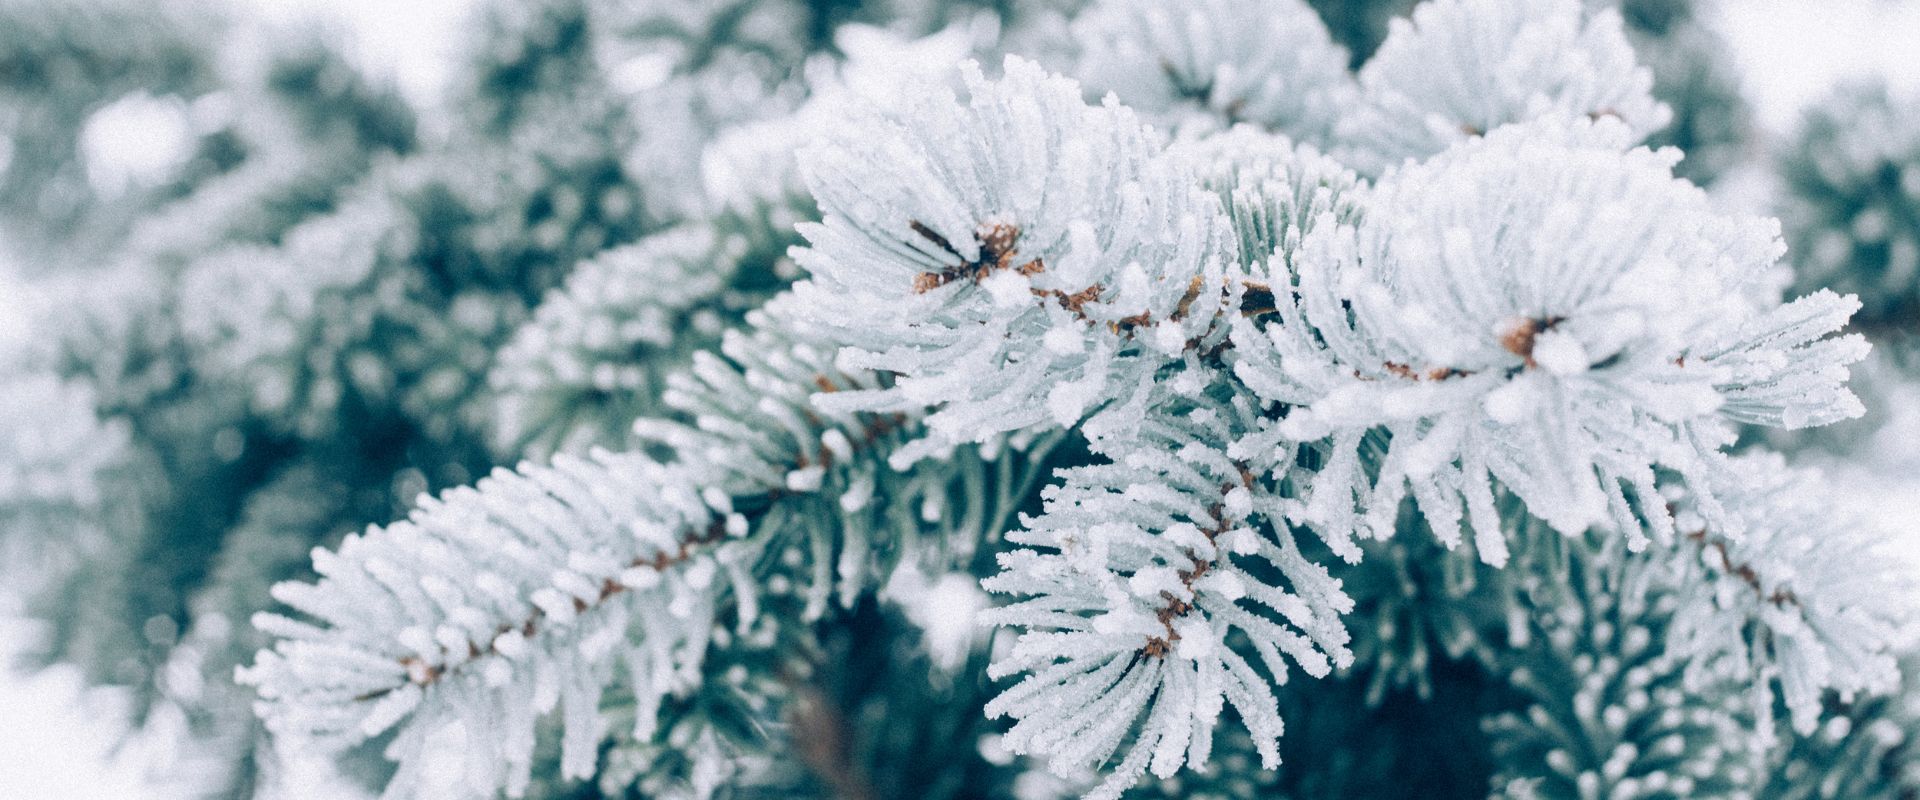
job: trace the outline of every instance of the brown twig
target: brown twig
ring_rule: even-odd
[[[1174,626],[1174,621],[1192,612],[1193,604],[1164,589],[1160,594],[1163,604],[1155,613],[1157,621],[1163,626],[1164,636],[1151,636],[1138,652],[1139,656],[1164,658],[1181,638]],[[1251,488],[1255,479],[1251,470],[1239,462],[1235,462],[1240,474],[1240,486],[1230,483],[1221,486],[1223,500],[1210,506],[1208,514],[1218,521],[1217,526],[1201,529],[1211,546],[1216,543],[1217,537],[1232,529],[1235,520],[1228,520],[1225,513],[1224,495],[1236,488]],[[1209,558],[1202,558],[1190,549],[1185,552],[1191,563],[1187,569],[1176,572],[1188,597],[1198,597],[1194,584],[1214,568],[1214,561]]]
[[[852,727],[846,716],[820,688],[810,683],[795,684],[796,699],[791,709],[792,739],[798,759],[811,771],[830,786],[839,800],[876,800],[877,796],[870,782],[854,761],[852,742],[854,738]]]
[[[1764,602],[1783,609],[1789,606],[1799,606],[1798,596],[1789,589],[1779,588],[1768,593],[1762,584],[1759,574],[1750,564],[1733,562],[1726,541],[1716,537],[1712,538],[1704,528],[1686,534],[1686,538],[1701,546],[1702,552],[1712,551],[1718,558],[1720,568],[1723,573],[1736,577],[1752,589],[1756,596]]]
[[[1537,339],[1540,334],[1552,330],[1566,319],[1562,316],[1548,316],[1541,318],[1526,318],[1519,321],[1500,337],[1500,343],[1504,349],[1522,358],[1526,367],[1530,369],[1538,366],[1534,358],[1534,351]]]

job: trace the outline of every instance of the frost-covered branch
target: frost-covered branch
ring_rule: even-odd
[[[1821,424],[1859,414],[1858,401],[1844,388],[1845,366],[1866,352],[1858,336],[1825,338],[1844,323],[1851,302],[1827,293],[1776,306],[1754,288],[1781,253],[1772,222],[1725,216],[1713,210],[1702,192],[1670,176],[1671,154],[1623,149],[1633,134],[1616,120],[1510,126],[1388,175],[1367,191],[1357,223],[1318,225],[1305,236],[1291,263],[1273,257],[1254,267],[1277,297],[1275,320],[1235,322],[1236,374],[1264,398],[1290,406],[1280,432],[1298,440],[1330,439],[1334,459],[1312,479],[1309,522],[1335,530],[1391,535],[1398,506],[1410,494],[1441,539],[1457,542],[1464,521],[1483,559],[1498,565],[1508,557],[1494,496],[1494,481],[1521,497],[1529,511],[1569,534],[1602,525],[1639,539],[1644,512],[1657,539],[1671,537],[1672,525],[1656,501],[1654,467],[1676,470],[1704,493],[1732,436],[1726,420],[1794,425]],[[1363,435],[1376,429],[1392,436],[1375,477],[1355,468]],[[1709,498],[1701,506],[1719,524],[1729,524]]]
[[[1900,682],[1899,657],[1920,640],[1920,567],[1913,556],[1913,541],[1858,509],[1835,508],[1833,496],[1815,473],[1787,468],[1776,455],[1753,455],[1734,460],[1728,474],[1739,484],[1723,491],[1719,501],[1740,521],[1739,534],[1711,524],[1686,497],[1676,516],[1684,533],[1672,559],[1681,598],[1667,646],[1693,660],[1689,676],[1694,685],[1728,679],[1750,686],[1762,735],[1771,736],[1775,683],[1797,733],[1809,736],[1820,722],[1826,693],[1835,692],[1844,700],[1891,690]]]
[[[727,518],[705,505],[695,487],[660,464],[638,456],[601,455],[589,460],[561,457],[551,467],[523,466],[426,502],[408,520],[347,539],[336,552],[315,551],[318,584],[288,583],[275,587],[275,596],[311,621],[263,613],[253,624],[281,639],[241,676],[260,689],[260,712],[284,745],[335,748],[354,744],[405,721],[387,752],[403,766],[387,789],[390,797],[429,788],[430,760],[452,758],[462,781],[439,791],[465,794],[525,788],[533,750],[535,717],[562,705],[569,776],[590,775],[599,738],[598,698],[616,662],[630,666],[636,696],[657,698],[694,674],[712,622],[716,565],[705,547],[728,533]],[[628,640],[629,623],[642,625],[644,637]]]
[[[1909,582],[1876,553],[1888,540],[1819,526],[1820,504],[1751,460],[1729,457],[1738,425],[1809,427],[1859,414],[1845,381],[1865,342],[1838,334],[1858,303],[1825,291],[1782,304],[1763,280],[1783,254],[1773,222],[1725,214],[1672,171],[1678,153],[1633,147],[1666,120],[1610,11],[1587,18],[1577,0],[1434,0],[1395,31],[1353,87],[1325,30],[1300,2],[1100,0],[1071,26],[1084,86],[1013,57],[995,78],[973,63],[875,88],[850,63],[810,74],[812,101],[767,88],[759,61],[799,47],[778,37],[733,52],[704,43],[710,14],[636,11],[635,25],[674,41],[654,103],[673,103],[704,79],[687,64],[713,59],[765,107],[700,109],[745,125],[726,137],[695,136],[707,192],[646,211],[684,222],[608,251],[628,208],[596,207],[584,262],[495,359],[493,375],[520,432],[564,433],[586,395],[660,413],[632,426],[638,449],[524,465],[427,501],[410,517],[315,554],[319,581],[274,590],[295,613],[258,618],[279,640],[245,673],[282,742],[341,748],[393,730],[394,795],[525,790],[540,719],[559,711],[564,777],[592,773],[605,735],[602,693],[624,668],[634,705],[630,755],[658,751],[662,703],[714,677],[709,641],[813,623],[870,595],[910,559],[964,563],[1006,531],[1060,438],[1087,443],[1011,533],[984,588],[1010,597],[986,621],[1018,630],[989,671],[1017,681],[985,709],[1012,722],[1005,749],[1048,759],[1071,780],[1113,763],[1089,797],[1113,799],[1142,778],[1208,765],[1219,717],[1231,704],[1266,767],[1277,764],[1283,724],[1276,690],[1296,667],[1321,678],[1371,651],[1397,682],[1426,665],[1425,642],[1390,655],[1391,631],[1352,645],[1349,591],[1321,561],[1355,562],[1408,527],[1517,572],[1496,615],[1443,592],[1411,601],[1455,603],[1444,651],[1481,655],[1503,622],[1510,646],[1561,667],[1598,648],[1621,654],[1578,675],[1511,675],[1541,709],[1494,723],[1513,747],[1559,771],[1552,743],[1526,729],[1624,719],[1689,746],[1724,729],[1723,717],[1674,723],[1660,710],[1713,704],[1730,679],[1781,688],[1802,730],[1825,693],[1883,689],[1910,627]],[[416,325],[431,346],[461,323],[500,333],[511,321],[451,290],[385,309],[386,254],[351,234],[367,203],[345,205],[335,224],[295,229],[269,267],[287,291],[260,299],[306,325],[313,296],[369,300],[309,365],[213,345],[289,348],[309,331],[250,335],[246,315],[213,315],[191,334],[240,368],[292,369],[281,406],[383,378],[356,374],[376,323]],[[539,246],[474,265],[468,282],[527,301],[553,282],[523,281],[557,245],[515,214],[551,204],[512,182],[499,202],[459,204],[422,189],[420,204],[494,214]],[[752,312],[729,300],[744,241],[817,212],[789,253],[806,278]],[[1583,619],[1528,619],[1512,599],[1539,587],[1534,547],[1602,541],[1575,577]],[[1668,754],[1614,751],[1572,762],[1621,787]],[[883,59],[968,53],[974,42],[945,34],[915,43],[866,40]],[[678,186],[697,165],[681,151],[676,164],[582,163]],[[201,288],[244,270],[249,250],[199,264]],[[309,286],[296,261],[352,255]],[[799,6],[728,4],[742,24]],[[423,379],[409,409],[464,378]],[[1358,90],[1361,109],[1336,123],[1339,99]],[[1179,127],[1177,143],[1130,111]],[[1428,618],[1379,602],[1378,618]],[[1692,698],[1671,685],[1684,658]]]
[[[1500,769],[1493,782],[1494,797],[1512,800],[1601,797],[1685,798],[1738,796],[1747,791],[1762,752],[1756,746],[1743,691],[1733,683],[1692,684],[1686,678],[1688,659],[1669,648],[1669,636],[1687,598],[1676,593],[1660,561],[1627,555],[1619,538],[1588,536],[1569,540],[1568,566],[1558,580],[1538,582],[1516,600],[1514,647],[1498,660],[1500,672],[1525,701],[1524,707],[1482,720]]]
[[[664,372],[681,365],[686,354],[718,344],[720,334],[739,313],[728,304],[745,305],[750,299],[728,293],[749,247],[746,239],[703,224],[690,224],[654,234],[638,242],[604,251],[573,269],[564,286],[551,292],[500,350],[488,378],[496,397],[495,416],[505,452],[523,452],[530,443],[561,451],[584,442],[608,443],[659,396]]]
[[[1625,122],[1636,142],[1668,123],[1670,110],[1652,98],[1652,74],[1638,64],[1623,31],[1619,13],[1611,8],[1588,16],[1580,0],[1432,0],[1415,7],[1410,18],[1394,19],[1385,42],[1359,72],[1362,99],[1357,111],[1341,119],[1339,131],[1342,159],[1369,175],[1405,161],[1423,159],[1507,125],[1545,117],[1563,119],[1609,117]]]
[[[702,357],[667,400],[695,418],[696,426],[648,424],[640,432],[675,446],[681,460],[659,461],[637,453],[556,458],[552,466],[524,465],[426,502],[408,520],[349,539],[336,552],[316,551],[319,584],[283,583],[274,593],[307,620],[264,614],[255,623],[282,639],[246,673],[262,695],[261,712],[282,739],[338,748],[402,725],[390,753],[403,767],[387,792],[395,796],[419,789],[437,752],[463,752],[464,793],[524,788],[537,718],[561,703],[568,776],[590,775],[601,734],[598,697],[619,662],[632,672],[631,688],[644,709],[697,680],[700,659],[726,591],[744,621],[755,617],[751,567],[766,539],[782,527],[774,497],[820,492],[826,466],[894,431],[905,421],[852,415],[808,419],[800,404],[821,385],[860,387],[872,380],[835,371],[824,357],[763,324],[762,331],[730,340],[725,358]],[[842,508],[857,508],[858,483],[840,496]],[[749,404],[712,416],[713,402]],[[639,714],[640,736],[646,737],[652,715]],[[833,580],[816,587],[822,607]]]
[[[987,589],[1024,598],[986,614],[985,621],[1025,629],[1009,651],[990,668],[993,675],[1027,675],[986,707],[989,715],[1017,719],[1005,742],[1011,750],[1049,757],[1061,770],[1101,766],[1125,744],[1120,762],[1088,797],[1115,798],[1147,770],[1167,778],[1182,766],[1205,767],[1222,707],[1231,703],[1248,728],[1268,769],[1278,764],[1278,740],[1283,728],[1271,686],[1287,682],[1290,660],[1317,678],[1351,662],[1348,633],[1339,617],[1353,606],[1336,579],[1304,555],[1287,525],[1272,474],[1288,471],[1285,451],[1239,453],[1220,444],[1256,422],[1253,404],[1240,400],[1167,409],[1150,417],[1135,442],[1112,453],[1113,462],[1066,470],[1061,484],[1045,490],[1046,511],[1008,539],[1024,547],[1001,556],[1002,573],[983,582]],[[1265,676],[1242,653],[1256,653]]]
[[[802,161],[825,221],[800,228],[811,244],[794,255],[812,278],[796,287],[802,313],[846,343],[845,363],[895,374],[894,385],[878,391],[835,393],[820,399],[821,408],[891,412],[936,407],[927,421],[936,438],[895,456],[901,466],[947,443],[984,440],[1003,432],[1080,424],[1098,439],[1125,423],[1098,420],[1099,411],[1142,393],[1162,365],[1211,332],[1224,264],[1232,255],[1219,205],[1165,152],[1157,135],[1116,103],[1088,107],[1077,84],[1010,57],[1004,78],[989,81],[975,65],[964,66],[965,101],[938,85],[922,85],[896,110],[861,113]]]
[[[986,464],[1010,461],[1014,447],[1041,444],[1005,440],[926,462],[910,475],[885,468],[886,456],[919,434],[912,415],[820,412],[809,404],[818,392],[873,390],[881,385],[872,373],[842,371],[782,310],[778,299],[713,353],[699,353],[685,372],[670,377],[663,401],[681,417],[637,423],[639,437],[673,451],[668,461],[636,453],[557,457],[552,466],[524,465],[426,502],[410,519],[348,540],[335,553],[316,552],[317,584],[283,583],[275,594],[303,618],[263,615],[255,623],[281,640],[245,674],[262,695],[261,713],[287,746],[344,747],[396,726],[400,731],[389,753],[403,768],[387,790],[394,797],[423,789],[438,760],[456,752],[463,782],[448,793],[479,794],[525,787],[536,720],[558,706],[563,724],[564,774],[590,775],[604,722],[597,699],[623,663],[637,704],[635,739],[647,741],[662,700],[698,685],[702,656],[724,610],[733,609],[742,634],[760,618],[763,592],[796,593],[801,622],[818,619],[834,600],[850,603],[889,565],[924,551],[967,553],[1010,512],[1024,483],[1023,471],[1000,465],[988,479]],[[951,539],[920,542],[908,520],[920,520]]]
[[[1347,68],[1348,52],[1333,43],[1318,15],[1302,0],[1202,0],[1198,2],[1171,2],[1167,0],[1107,0],[1095,4],[1075,18],[1075,35],[1083,50],[1075,71],[1091,94],[1117,93],[1130,107],[1175,127],[1193,121],[1222,126],[1245,122],[1324,146],[1343,107],[1357,101],[1357,89]]]

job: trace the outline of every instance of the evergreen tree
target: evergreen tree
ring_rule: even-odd
[[[1776,223],[1721,211],[1698,186],[1738,152],[1716,78],[1661,49],[1708,55],[1686,4],[1433,0],[1419,7],[1292,0],[888,0],[545,0],[480,7],[450,94],[422,116],[307,34],[285,33],[190,88],[224,159],[106,236],[107,266],[47,278],[50,296],[85,311],[8,360],[0,448],[0,553],[53,566],[35,607],[53,626],[46,654],[137,690],[146,725],[183,721],[193,786],[208,797],[269,794],[318,757],[389,797],[677,798],[1897,797],[1910,790],[1917,565],[1902,531],[1842,511],[1820,476],[1741,442],[1742,431],[1814,429],[1864,413],[1846,380],[1868,345],[1843,329],[1863,301],[1809,283],[1783,299]],[[65,223],[11,212],[9,221],[55,239]]]

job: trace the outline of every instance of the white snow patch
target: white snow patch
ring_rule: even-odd
[[[976,578],[958,571],[931,578],[910,564],[895,571],[881,594],[884,598],[899,605],[910,621],[922,629],[926,648],[937,667],[950,671],[960,667],[976,638],[983,635],[975,617],[990,604]]]

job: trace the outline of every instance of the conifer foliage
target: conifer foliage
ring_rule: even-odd
[[[1804,253],[1803,285],[1829,284],[1862,295],[1863,321],[1892,330],[1910,328],[1920,310],[1920,139],[1914,124],[1920,117],[1920,100],[1880,83],[1862,81],[1845,87],[1804,114],[1795,137],[1781,153],[1781,175],[1788,189],[1781,213],[1796,247]]]
[[[95,246],[112,265],[60,264],[40,290],[85,312],[7,359],[0,449],[0,554],[58,554],[36,607],[54,623],[48,656],[91,663],[98,679],[141,687],[150,726],[185,718],[206,796],[252,796],[317,759],[388,797],[1514,797],[1817,797],[1911,793],[1912,688],[1920,592],[1912,532],[1846,509],[1818,472],[1751,445],[1749,430],[1821,427],[1865,413],[1846,382],[1869,344],[1844,328],[1858,309],[1902,308],[1876,285],[1817,271],[1785,297],[1773,276],[1798,260],[1774,220],[1729,213],[1698,187],[1684,147],[1714,144],[1634,48],[1684,21],[1581,0],[1430,0],[1373,32],[1365,5],[1277,0],[897,0],[893,2],[544,0],[479,9],[464,78],[422,116],[309,40],[234,92],[252,98],[220,128],[236,155]],[[139,291],[85,292],[97,274]],[[1896,271],[1897,240],[1873,268]],[[1822,167],[1823,188],[1855,181]]]

